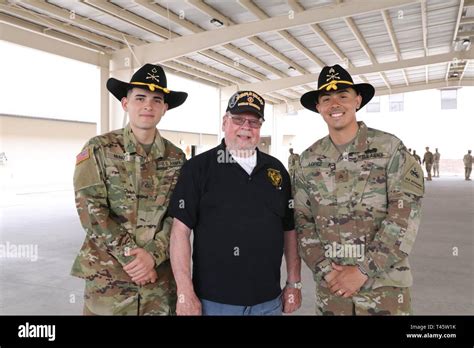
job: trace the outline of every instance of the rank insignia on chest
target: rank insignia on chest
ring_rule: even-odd
[[[282,175],[281,177],[280,171],[277,170],[272,168],[268,168],[267,171],[267,176],[272,184],[274,186],[278,188],[281,186],[282,180]]]

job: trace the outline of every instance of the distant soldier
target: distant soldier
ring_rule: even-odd
[[[130,123],[124,128],[94,137],[88,141],[76,159],[74,183],[77,210],[86,235],[85,240],[72,268],[71,275],[85,279],[84,315],[166,315],[175,313],[176,295],[176,285],[169,258],[169,242],[172,219],[167,212],[170,197],[178,178],[181,167],[185,160],[183,152],[169,141],[161,136],[156,127],[166,111],[183,104],[187,97],[187,93],[168,90],[165,73],[161,66],[146,64],[133,75],[129,83],[110,78],[107,82],[107,89],[121,102],[123,110],[128,112]]]
[[[0,165],[3,165],[7,163],[7,158],[5,152],[0,152]]]
[[[473,157],[471,154],[471,150],[468,150],[468,153],[464,156],[463,160],[465,168],[465,180],[471,181],[470,176],[472,169]]]
[[[294,184],[294,177],[295,169],[300,158],[299,154],[293,153],[293,148],[291,148],[289,149],[290,155],[288,159],[288,170],[290,177],[292,185]]]
[[[420,155],[419,157],[416,153],[416,150],[413,150],[413,156],[418,163],[421,164],[421,160]]]
[[[425,166],[427,173],[427,180],[430,181],[432,180],[431,173],[431,171],[433,163],[433,154],[429,151],[429,147],[426,147],[426,151],[423,158],[423,162],[421,163],[425,164]]]
[[[433,166],[433,176],[435,177],[439,177],[439,168],[440,158],[440,154],[438,151],[438,147],[437,149],[436,147],[435,152],[433,155],[433,161],[434,159]]]
[[[424,191],[424,185],[422,169],[400,140],[393,135],[371,128],[356,120],[356,112],[369,102],[375,93],[373,86],[365,83],[354,84],[351,75],[339,65],[323,68],[318,80],[318,90],[305,93],[301,98],[302,106],[321,115],[329,128],[329,135],[319,140],[302,153],[295,175],[295,222],[301,257],[312,271],[316,284],[316,306],[318,314],[329,315],[398,315],[411,313],[410,288],[412,284],[412,276],[408,259],[416,237],[420,221],[421,201]]]

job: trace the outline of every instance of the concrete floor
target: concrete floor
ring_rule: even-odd
[[[27,314],[36,315],[76,315],[82,313],[82,302],[83,280],[68,276],[71,264],[82,243],[84,234],[77,218],[72,191],[56,191],[28,194],[2,194],[0,205],[0,243],[38,245],[38,260],[34,261],[24,258],[0,258],[0,314],[15,315]],[[474,183],[464,181],[462,177],[441,177],[427,183],[422,222],[416,243],[410,259],[414,272],[414,284],[412,292],[413,313],[422,315],[451,314],[474,314],[474,305],[473,272],[474,268],[473,249],[474,219]],[[303,265],[303,307],[295,314],[306,315],[314,314],[314,285],[311,274]],[[458,248],[458,256],[453,255],[454,247]]]

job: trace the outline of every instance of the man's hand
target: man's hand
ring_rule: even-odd
[[[138,285],[145,285],[149,283],[155,283],[158,277],[156,272],[153,268],[150,272],[140,277],[136,278],[132,278],[132,282],[133,281]]]
[[[366,281],[367,281],[368,277],[361,272],[357,266],[343,266],[332,263],[333,271],[326,276],[329,280],[328,280],[328,285],[332,293],[346,298],[350,297],[359,290]],[[334,270],[338,273],[333,274]]]
[[[144,280],[153,279],[153,274],[155,263],[154,259],[145,249],[141,248],[135,248],[130,251],[129,256],[136,256],[133,260],[123,267],[123,268],[136,284],[143,285],[136,282],[140,281],[142,284]],[[156,279],[156,271],[155,273],[155,281]]]
[[[197,316],[202,315],[202,309],[200,301],[193,290],[188,291],[184,292],[180,292],[178,288],[178,295],[176,309],[176,314],[179,316],[189,315],[193,315]]]
[[[324,279],[326,282],[325,286],[329,288],[329,283],[339,275],[340,271],[337,270],[333,267],[331,271],[325,276],[324,275]],[[334,263],[333,264],[334,266]]]
[[[300,289],[285,287],[282,294],[283,312],[286,313],[291,313],[295,311],[300,308],[302,300],[302,296],[301,291]]]

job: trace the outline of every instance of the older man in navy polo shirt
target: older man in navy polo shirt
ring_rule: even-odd
[[[239,91],[230,98],[222,126],[225,136],[220,145],[188,161],[183,167],[169,207],[170,215],[174,217],[171,235],[170,248],[171,262],[178,289],[177,315],[279,315],[297,310],[301,304],[300,259],[298,255],[293,215],[290,181],[289,175],[280,161],[258,150],[261,126],[264,121],[264,99],[254,91]],[[280,283],[280,271],[283,254],[286,260],[288,279],[282,292]],[[193,230],[193,271],[191,275],[191,252],[190,237]]]

